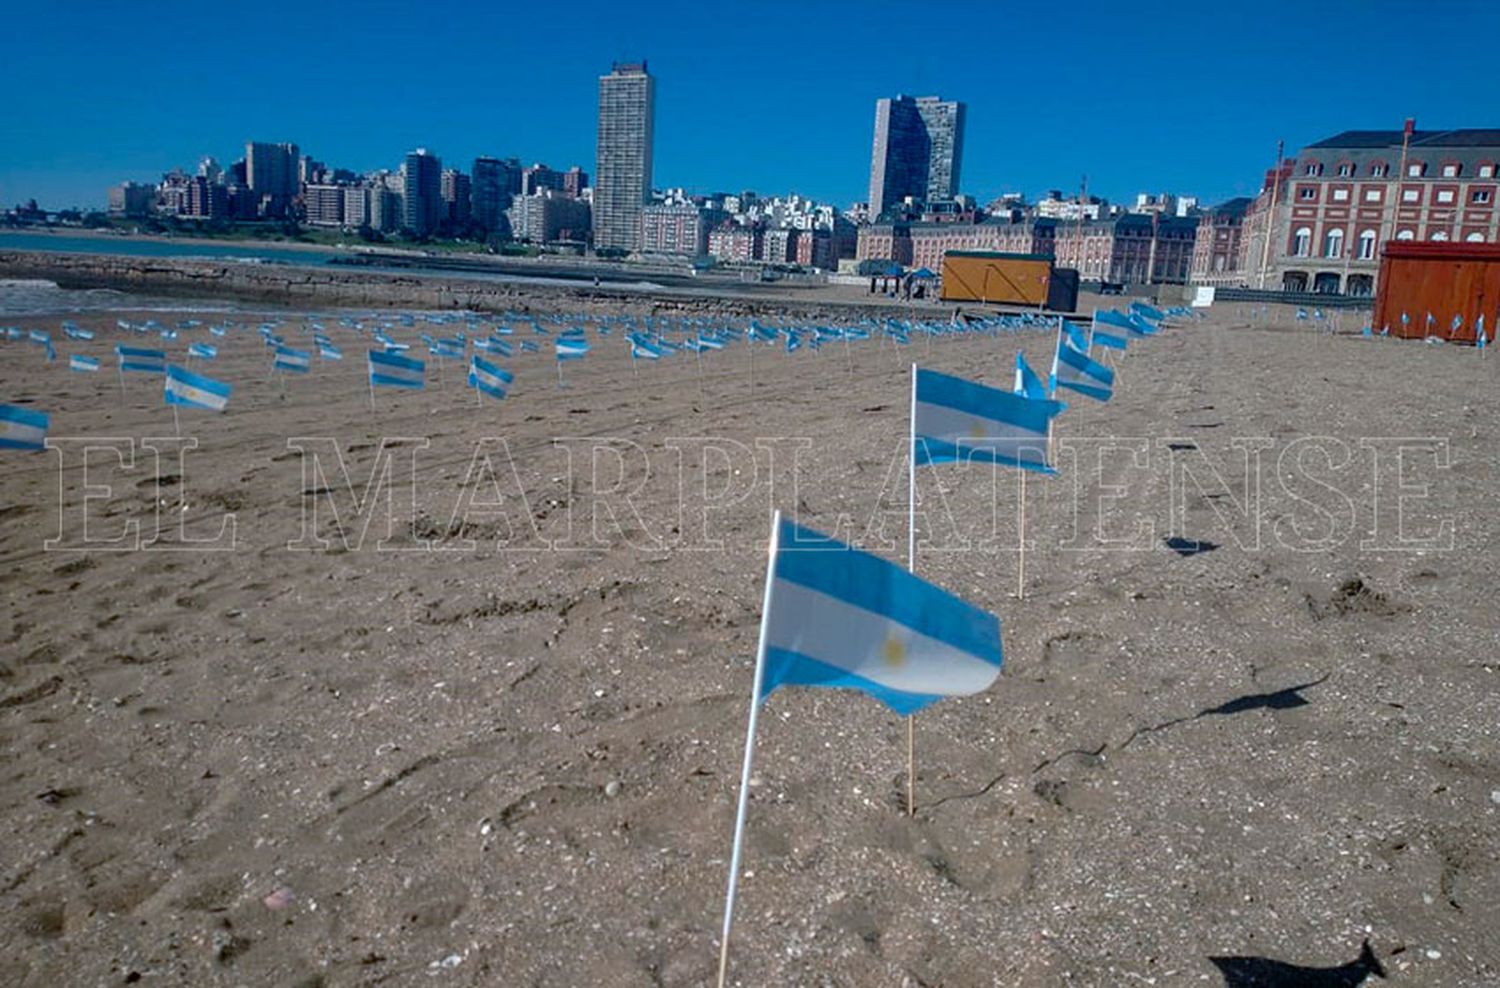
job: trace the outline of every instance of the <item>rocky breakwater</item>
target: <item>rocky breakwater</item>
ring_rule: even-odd
[[[105,288],[151,295],[313,308],[390,308],[492,312],[569,311],[596,314],[649,311],[669,315],[791,317],[806,319],[846,320],[867,315],[890,317],[892,308],[821,298],[796,299],[777,294],[718,293],[711,286],[690,290],[509,281],[497,276],[420,272],[384,272],[338,266],[297,265],[223,260],[136,257],[119,255],[0,250],[0,278],[48,280],[69,289]]]

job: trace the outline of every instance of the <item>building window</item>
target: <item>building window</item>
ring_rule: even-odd
[[[1304,175],[1310,177],[1315,177],[1321,175],[1322,167],[1321,163],[1310,162],[1305,166]]]
[[[1294,234],[1293,255],[1300,257],[1306,257],[1310,255],[1311,232],[1310,228],[1303,227],[1298,229]]]
[[[1432,233],[1429,240],[1436,242],[1445,242],[1449,240],[1448,232],[1441,230],[1437,230]]]
[[[1342,229],[1329,230],[1325,237],[1324,254],[1325,258],[1337,258],[1342,256],[1344,233]]]
[[[1470,232],[1465,238],[1466,242],[1484,242],[1484,234],[1480,232]]]
[[[1492,202],[1492,190],[1484,189],[1473,190],[1472,197],[1473,204],[1488,204]]]
[[[1396,239],[1403,241],[1409,241],[1414,239],[1414,232],[1408,229],[1406,229],[1398,232]]]
[[[1495,170],[1496,166],[1492,163],[1487,163],[1479,166],[1478,173],[1478,177],[1483,178],[1493,178],[1495,175]]]
[[[1382,190],[1377,188],[1373,189],[1367,189],[1365,195],[1365,200],[1368,202],[1380,202],[1382,199]]]
[[[1407,177],[1422,177],[1425,173],[1425,164],[1418,162],[1410,162],[1407,167]]]
[[[1449,163],[1442,166],[1442,176],[1450,178],[1456,177],[1460,174],[1461,166],[1455,163]]]
[[[1388,165],[1383,162],[1376,162],[1371,165],[1370,171],[1371,177],[1386,177],[1388,174]]]
[[[1338,167],[1338,175],[1341,177],[1351,177],[1354,173],[1354,166],[1350,163],[1341,163]]]
[[[1375,247],[1377,235],[1374,230],[1365,230],[1360,235],[1359,240],[1358,255],[1360,259],[1365,260],[1373,259],[1375,254]]]
[[[1303,200],[1312,200],[1316,198],[1316,188],[1308,186],[1301,186],[1299,189],[1299,198]]]
[[[1456,194],[1451,190],[1439,190],[1436,194],[1436,201],[1439,203],[1453,203]]]
[[[1405,189],[1402,193],[1402,202],[1418,202],[1420,199],[1420,190],[1414,189]]]
[[[1332,192],[1332,200],[1338,202],[1343,202],[1348,200],[1349,196],[1349,191],[1346,189],[1334,189]]]

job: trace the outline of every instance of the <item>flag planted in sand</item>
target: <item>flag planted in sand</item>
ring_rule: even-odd
[[[14,449],[36,451],[45,449],[46,435],[49,425],[49,417],[47,413],[10,404],[0,404],[0,449]]]
[[[100,361],[96,358],[76,354],[70,356],[69,364],[70,370],[78,372],[98,372],[100,369]]]
[[[425,363],[418,359],[405,357],[395,353],[370,350],[368,356],[369,381],[372,387],[379,386],[421,389],[425,387]]]
[[[119,372],[164,373],[166,368],[166,359],[165,352],[160,350],[139,348],[117,345],[116,352],[119,361],[118,368]]]
[[[498,399],[504,399],[513,380],[513,374],[475,355],[471,359],[467,382],[469,386]]]
[[[781,686],[792,685],[858,689],[900,714],[910,714],[944,697],[974,694],[987,688],[999,673],[1002,660],[999,618],[915,576],[902,567],[785,520],[779,520],[772,552],[771,586],[762,642],[766,655],[758,694],[762,699]]]
[[[1050,377],[1049,390],[1055,394],[1058,387],[1066,388],[1102,401],[1108,401],[1112,396],[1114,372],[1066,343],[1060,333]]]
[[[295,373],[309,373],[311,364],[311,352],[297,349],[283,345],[278,345],[275,350],[275,357],[273,363],[273,369],[288,371]]]
[[[231,385],[202,375],[196,374],[175,365],[170,365],[166,371],[164,393],[166,404],[216,411],[224,411],[232,390]]]
[[[1062,401],[1030,398],[939,372],[917,368],[915,374],[911,429],[914,465],[972,461],[996,463],[1049,473],[1054,471],[1045,463],[1050,420],[1067,407]]]

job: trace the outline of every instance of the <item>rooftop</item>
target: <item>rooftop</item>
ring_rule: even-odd
[[[1473,147],[1500,146],[1500,128],[1471,128],[1452,130],[1414,130],[1410,143],[1412,147]],[[1403,130],[1349,130],[1309,145],[1308,150],[1321,148],[1338,149],[1347,149],[1400,147],[1403,140]]]

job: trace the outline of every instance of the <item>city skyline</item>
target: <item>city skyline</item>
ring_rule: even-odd
[[[206,154],[228,161],[248,137],[294,141],[315,158],[362,172],[391,167],[407,149],[424,146],[454,163],[489,155],[563,164],[593,162],[599,66],[648,57],[658,83],[656,185],[702,192],[750,189],[795,193],[844,206],[867,198],[872,101],[896,93],[939,93],[968,105],[963,191],[982,202],[1009,190],[1036,197],[1055,187],[1071,194],[1084,173],[1091,192],[1122,202],[1142,190],[1192,192],[1208,203],[1253,193],[1281,138],[1290,152],[1345,126],[1390,127],[1412,115],[1435,127],[1457,127],[1488,115],[1486,67],[1473,59],[1454,59],[1440,72],[1396,72],[1429,22],[1393,29],[1414,4],[1334,4],[1325,15],[1341,24],[1312,58],[1282,37],[1282,28],[1233,11],[1184,12],[1163,1],[1126,10],[1086,3],[1086,34],[1075,46],[1061,47],[1057,25],[1037,11],[1000,15],[976,5],[953,10],[970,36],[993,39],[992,56],[915,43],[902,50],[880,39],[878,59],[866,53],[883,34],[882,19],[802,7],[747,7],[765,29],[721,29],[704,45],[702,20],[685,15],[652,17],[585,2],[552,48],[482,7],[462,8],[473,29],[442,41],[412,38],[411,60],[430,69],[430,84],[362,83],[355,74],[312,86],[308,67],[286,55],[228,43],[211,58],[185,40],[163,34],[142,50],[120,45],[101,4],[83,3],[63,13],[30,7],[10,17],[18,44],[0,70],[12,106],[0,126],[0,203],[35,198],[46,207],[103,206],[104,188],[122,180],[153,181],[174,164],[187,168]],[[777,83],[761,72],[756,86],[735,85],[724,67],[766,57],[759,36],[780,22],[778,9],[792,19],[797,36],[834,39],[816,87],[796,73]],[[339,6],[309,11],[273,0],[266,9],[312,30],[321,24],[372,59],[391,41],[389,18],[348,19]],[[1500,10],[1463,0],[1443,7],[1472,33],[1500,27]],[[1348,89],[1359,107],[1309,82],[1308,76],[1380,81]],[[1189,87],[1173,83],[1191,76],[1209,80]],[[1080,44],[1091,70],[1077,72]]]

